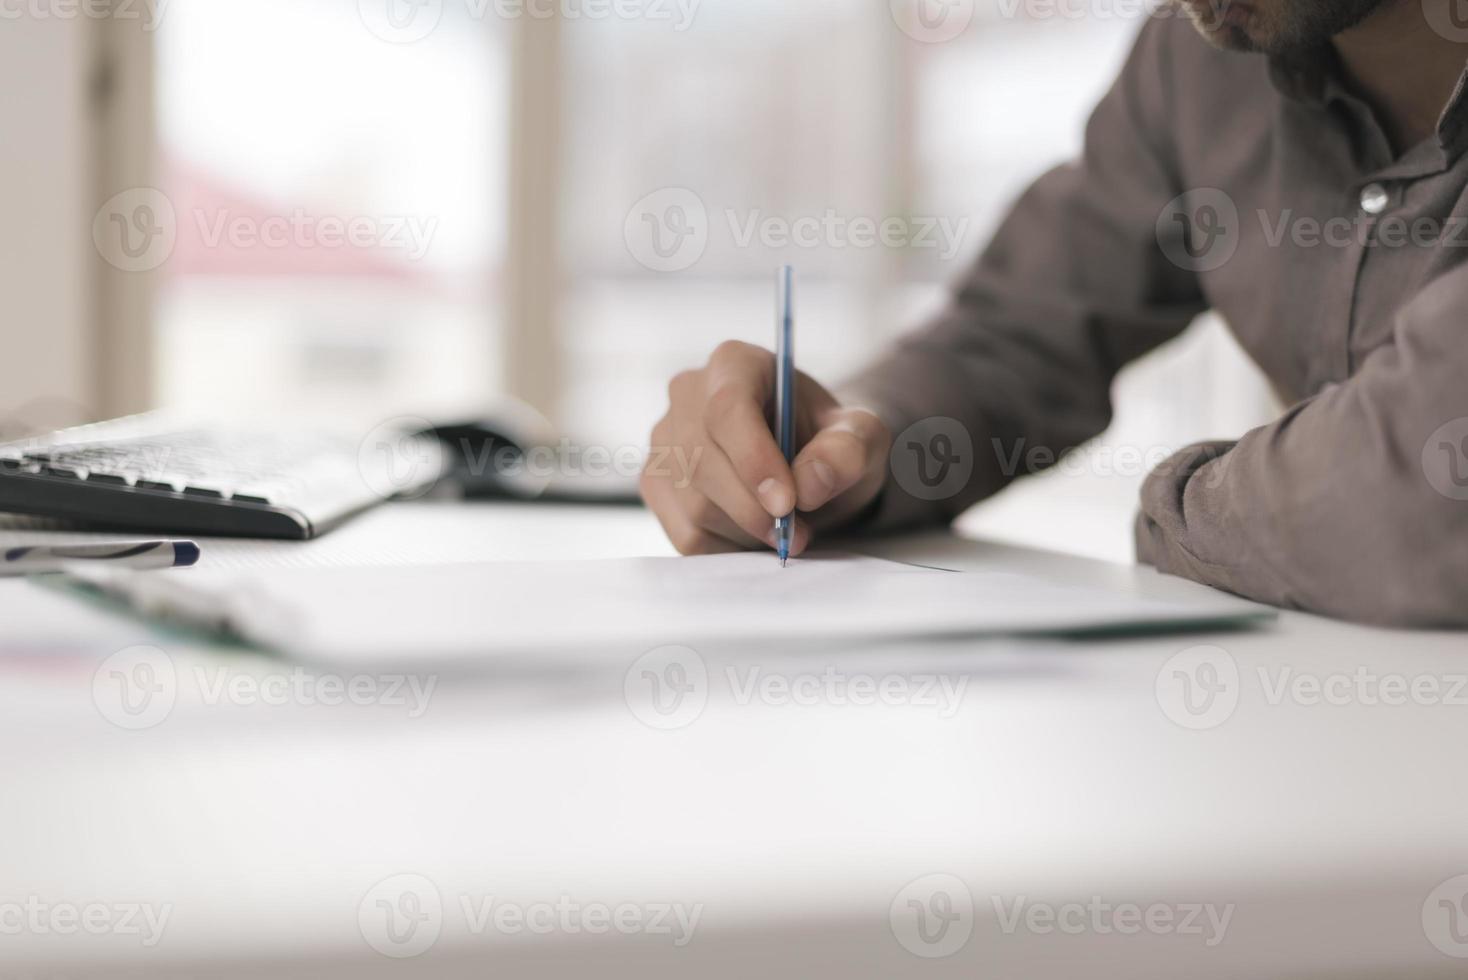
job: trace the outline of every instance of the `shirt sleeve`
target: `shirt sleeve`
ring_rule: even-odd
[[[1468,267],[1435,279],[1398,312],[1390,343],[1371,354],[1349,380],[1329,387],[1236,442],[1202,444],[1183,450],[1147,478],[1137,527],[1138,557],[1161,569],[1269,603],[1387,626],[1468,627],[1468,341],[1462,312],[1468,308]]]
[[[1205,306],[1196,275],[1167,259],[1177,227],[1158,218],[1181,192],[1169,136],[1168,34],[1162,21],[1149,19],[1117,80],[1090,117],[1081,158],[1044,175],[1021,196],[976,264],[935,321],[906,338],[839,391],[844,401],[874,410],[897,436],[932,419],[952,420],[910,431],[926,433],[957,427],[970,460],[959,459],[961,480],[948,479],[932,494],[902,478],[890,479],[865,526],[884,530],[947,520],[1040,462],[1051,461],[1102,431],[1111,420],[1110,386],[1120,367],[1182,331]],[[892,461],[894,478],[903,465],[904,440],[899,439]],[[951,438],[943,449],[957,453]]]

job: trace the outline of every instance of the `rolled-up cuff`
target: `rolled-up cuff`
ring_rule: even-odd
[[[1221,562],[1218,556],[1231,550],[1223,540],[1218,540],[1217,522],[1219,515],[1198,513],[1196,500],[1193,513],[1189,511],[1189,483],[1210,467],[1225,466],[1234,442],[1215,441],[1191,445],[1174,454],[1148,475],[1141,490],[1141,508],[1133,528],[1137,563],[1151,565],[1163,572],[1244,594],[1252,591],[1238,577],[1238,570],[1230,563]]]

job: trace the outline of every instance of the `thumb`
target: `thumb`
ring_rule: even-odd
[[[819,429],[794,460],[793,469],[797,491],[797,509],[806,512],[814,511],[850,490],[870,484],[873,493],[879,488],[890,440],[886,427],[874,414],[863,409],[832,407],[816,419]]]

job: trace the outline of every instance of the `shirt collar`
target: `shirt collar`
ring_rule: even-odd
[[[1338,101],[1365,106],[1361,100],[1349,91],[1342,81],[1334,49],[1327,45],[1306,52],[1285,56],[1271,56],[1269,60],[1269,74],[1274,87],[1286,98],[1313,106],[1324,107]],[[1438,145],[1445,157],[1445,163],[1449,165],[1468,149],[1468,65],[1438,121],[1437,128]]]

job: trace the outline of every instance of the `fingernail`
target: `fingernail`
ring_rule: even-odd
[[[771,516],[780,517],[787,515],[794,509],[794,504],[789,498],[789,493],[774,477],[764,479],[757,487],[757,494],[763,506]]]
[[[826,503],[830,498],[835,488],[835,475],[830,466],[821,460],[813,460],[802,465],[796,475],[799,497],[802,502],[804,510],[812,510]]]

